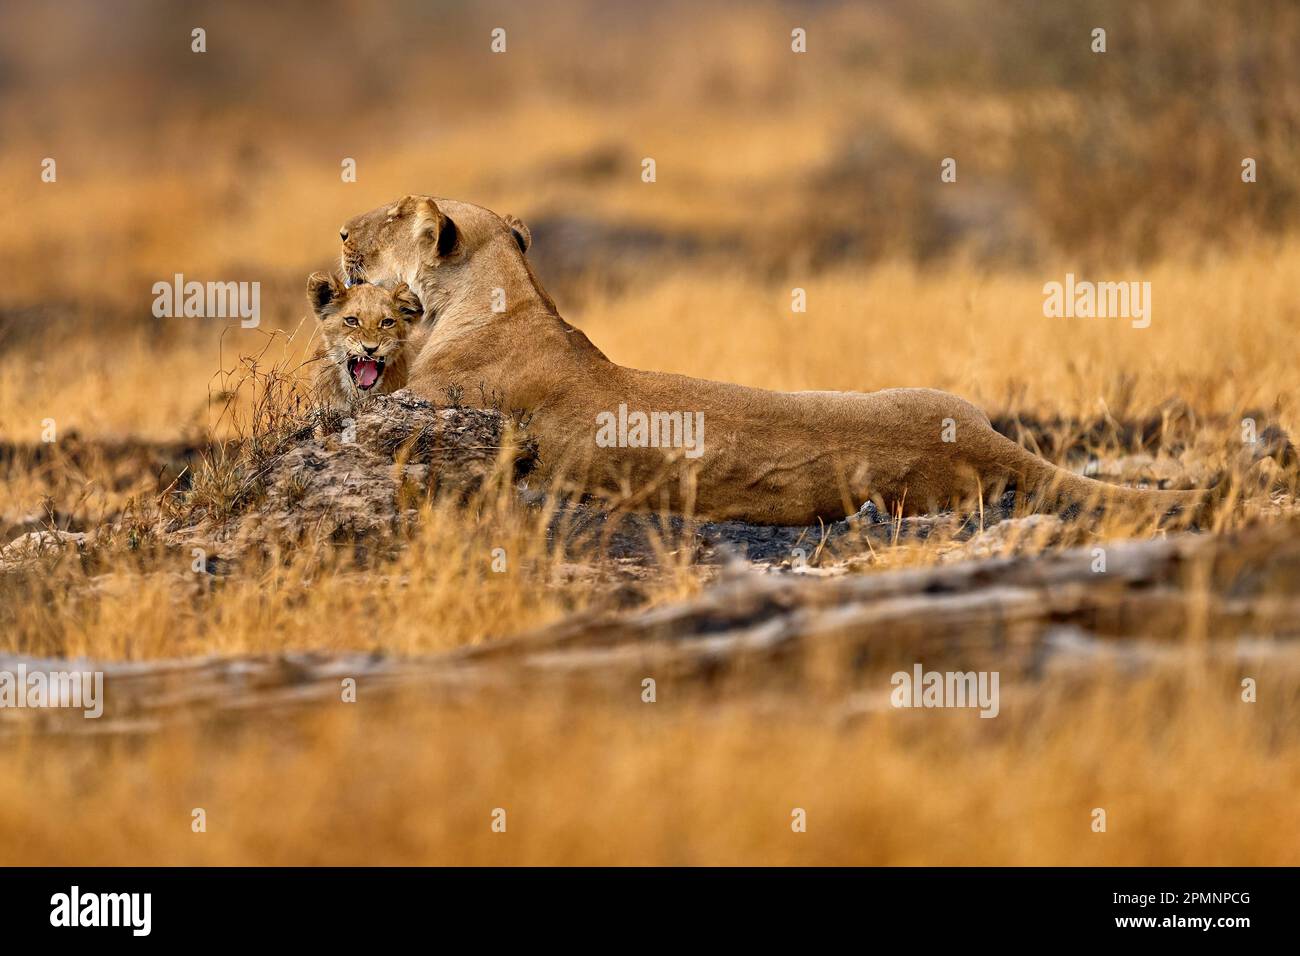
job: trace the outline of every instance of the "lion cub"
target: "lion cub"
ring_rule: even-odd
[[[308,300],[321,324],[322,342],[317,352],[318,366],[315,382],[321,401],[339,410],[347,410],[362,395],[391,392],[405,387],[408,377],[408,347],[413,335],[424,332],[418,325],[423,309],[416,295],[402,282],[391,290],[371,284],[358,284],[346,287],[336,275],[319,272],[311,275],[308,281]]]

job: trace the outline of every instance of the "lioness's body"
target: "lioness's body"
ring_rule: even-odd
[[[538,441],[543,477],[566,477],[628,503],[690,511],[709,518],[800,525],[844,516],[870,498],[891,511],[916,513],[974,498],[1011,483],[1052,503],[1097,501],[1111,507],[1151,511],[1200,504],[1205,493],[1141,491],[1092,481],[1050,465],[994,431],[983,412],[958,397],[930,389],[892,389],[873,393],[819,392],[784,393],[618,366],[561,318],[522,254],[529,240],[523,225],[467,203],[409,197],[349,221],[344,230],[344,269],[357,279],[405,281],[417,292],[433,327],[418,354],[410,358],[409,388],[437,400],[453,385],[471,402],[481,395],[505,408],[531,412],[529,431]],[[620,405],[630,411],[703,414],[702,454],[691,459],[682,448],[602,447],[597,441],[601,416],[618,415]],[[504,290],[505,311],[492,311],[500,296]]]

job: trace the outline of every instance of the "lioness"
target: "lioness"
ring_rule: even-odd
[[[353,281],[403,281],[418,293],[431,332],[411,360],[409,388],[433,400],[455,385],[468,395],[492,395],[506,408],[530,410],[544,477],[576,479],[584,488],[610,494],[618,505],[662,507],[715,519],[791,525],[841,518],[869,499],[891,513],[919,513],[967,503],[1013,484],[1049,508],[1095,503],[1110,509],[1156,515],[1173,508],[1195,509],[1206,501],[1206,493],[1131,489],[1084,478],[1041,459],[995,431],[984,413],[962,398],[927,388],[899,388],[870,393],[820,391],[783,393],[618,366],[561,317],[525,257],[531,237],[521,222],[464,202],[411,195],[351,219],[341,228],[343,272]]]
[[[419,300],[405,283],[399,283],[391,290],[369,284],[354,284],[348,287],[338,276],[318,271],[309,277],[307,288],[308,301],[320,322],[322,340],[316,356],[319,363],[315,377],[316,390],[322,402],[343,411],[364,393],[386,393],[405,387],[408,377],[408,344],[411,340],[413,325],[418,323],[423,311]]]

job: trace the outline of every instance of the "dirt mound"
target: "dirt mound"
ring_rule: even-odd
[[[285,436],[263,462],[244,449],[245,459],[235,471],[240,482],[233,513],[192,513],[175,521],[167,532],[169,544],[211,542],[227,552],[309,540],[349,541],[375,533],[394,531],[410,520],[426,495],[468,497],[503,469],[515,480],[528,473],[536,462],[536,445],[499,412],[461,407],[440,407],[405,390],[373,397],[353,410],[351,417],[321,412],[310,425]]]

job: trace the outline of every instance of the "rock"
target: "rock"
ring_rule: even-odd
[[[1025,554],[1035,554],[1063,543],[1069,538],[1071,526],[1055,514],[1037,514],[1019,518],[1009,518],[982,531],[963,543],[940,551],[942,560],[947,561]]]
[[[35,565],[44,560],[60,557],[69,552],[83,553],[88,549],[90,542],[86,533],[43,530],[25,533],[14,539],[0,551],[0,572],[14,571]]]

